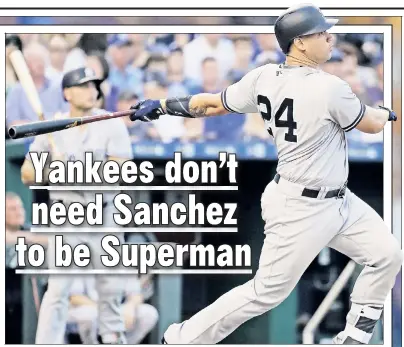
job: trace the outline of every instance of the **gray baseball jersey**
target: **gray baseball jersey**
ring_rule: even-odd
[[[261,113],[268,130],[273,137],[278,151],[279,162],[277,170],[282,178],[271,180],[261,197],[261,215],[264,221],[265,238],[260,257],[258,270],[252,279],[222,295],[210,305],[181,323],[172,323],[163,334],[167,344],[215,344],[221,341],[243,323],[276,307],[287,298],[307,268],[323,248],[328,246],[346,255],[364,267],[351,294],[352,307],[348,315],[345,330],[338,335],[338,341],[347,336],[361,343],[368,344],[372,335],[370,328],[380,317],[384,301],[394,285],[395,278],[402,265],[403,255],[397,242],[380,216],[368,205],[346,187],[345,195],[326,199],[326,191],[342,186],[346,182],[348,174],[347,145],[345,132],[354,128],[363,117],[365,109],[346,83],[336,77],[309,67],[287,67],[280,65],[266,65],[250,72],[239,82],[228,87],[222,94],[222,103],[228,111],[243,113]],[[323,193],[311,198],[302,194],[307,186]]]
[[[131,143],[127,128],[121,119],[111,119],[107,120],[88,124],[83,127],[77,127],[58,132],[52,134],[57,150],[62,157],[64,161],[75,161],[79,160],[83,162],[87,151],[93,153],[93,160],[102,161],[106,162],[107,156],[121,158],[132,158],[132,150]],[[49,195],[51,200],[60,200],[74,202],[81,202],[85,204],[94,201],[95,192],[81,191],[50,191]],[[52,152],[47,135],[41,135],[36,137],[29,150],[29,152]],[[114,192],[103,192],[104,202],[110,202],[114,196]],[[107,111],[99,109],[94,109],[92,115],[109,113]],[[62,184],[65,185],[89,185],[82,183],[75,184]],[[64,114],[59,118],[68,117],[68,114]],[[26,158],[31,159],[28,152]],[[51,153],[49,157],[51,160]]]
[[[295,67],[280,65],[268,64],[252,71],[237,83],[230,86],[222,93],[222,100],[225,107],[231,112],[246,113],[261,113],[270,134],[274,139],[277,148],[279,161],[277,171],[281,176],[290,181],[310,187],[341,187],[347,179],[348,173],[347,142],[345,132],[354,128],[360,121],[364,115],[365,107],[352,91],[347,83],[335,76],[310,67]]]
[[[86,152],[93,152],[93,160],[105,161],[109,156],[125,159],[132,158],[131,142],[126,127],[121,119],[111,119],[104,121],[91,123],[83,127],[79,127],[53,133],[54,141],[58,151],[64,161],[84,161]],[[48,288],[42,301],[39,315],[36,338],[36,344],[63,344],[65,330],[68,317],[68,301],[69,293],[74,277],[69,275],[50,275],[48,282]],[[125,281],[124,277],[103,275],[97,275],[96,288],[99,295],[99,332],[106,340],[112,333],[124,333],[124,323],[120,308]],[[103,268],[100,262],[100,257],[102,253],[101,240],[104,235],[103,233],[79,233],[64,233],[64,242],[69,244],[73,248],[79,244],[85,243],[91,249],[91,268]],[[66,206],[74,202],[79,202],[86,204],[95,199],[95,192],[88,191],[82,192],[74,190],[70,191],[50,191],[50,200],[62,200]],[[112,200],[116,192],[109,192],[97,191],[103,194],[103,201],[108,203],[103,212],[103,227],[114,227],[113,214],[116,210],[113,205]],[[51,152],[48,136],[44,135],[37,137],[30,147],[31,152]],[[55,268],[55,242],[54,237],[50,236],[47,254],[49,269]],[[123,241],[123,233],[117,228],[116,235]],[[107,112],[95,108],[93,114]],[[67,223],[61,228],[72,226]],[[85,222],[81,227],[89,227]]]

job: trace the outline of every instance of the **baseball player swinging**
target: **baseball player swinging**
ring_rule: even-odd
[[[122,120],[116,119],[111,119],[104,122],[93,123],[52,134],[56,148],[51,148],[47,135],[37,136],[30,147],[30,152],[50,152],[51,160],[74,161],[80,160],[84,163],[85,152],[93,152],[93,160],[103,161],[107,159],[122,162],[133,157],[129,134]],[[63,344],[68,314],[69,298],[69,291],[74,279],[72,275],[50,275],[48,282],[48,288],[45,294],[40,308],[36,338],[36,344]],[[120,307],[126,282],[121,276],[113,276],[97,275],[96,282],[96,287],[99,297],[98,307],[99,323],[99,332],[103,344],[121,344],[126,343],[124,336],[124,321]],[[80,68],[64,74],[62,85],[65,98],[70,103],[70,113],[65,117],[82,117],[106,112],[93,107],[101,96],[100,86],[101,81],[97,79],[94,72],[87,68]],[[64,241],[73,247],[81,243],[87,244],[90,248],[93,268],[99,266],[103,233],[63,233]],[[62,202],[66,207],[73,202],[79,202],[84,206],[95,200],[95,192],[83,191],[75,191],[73,186],[71,191],[50,191],[50,200]],[[103,193],[103,215],[104,226],[110,227],[115,226],[113,219],[114,207],[113,203],[114,193]],[[22,167],[22,179],[25,184],[34,183],[35,173],[29,152]],[[55,269],[55,240],[51,235],[48,250],[48,265],[50,269]],[[123,233],[117,235],[123,240]],[[84,223],[83,227],[89,226]]]
[[[266,235],[259,263],[259,268],[253,279],[221,296],[212,304],[182,323],[169,325],[162,342],[168,344],[216,344],[245,322],[274,308],[287,298],[309,265],[324,247],[328,246],[348,256],[364,267],[356,283],[351,296],[352,305],[347,316],[345,329],[334,338],[334,344],[369,344],[376,323],[381,316],[385,300],[394,283],[403,261],[403,255],[397,242],[380,216],[369,206],[347,188],[348,168],[347,142],[345,133],[355,128],[366,133],[381,133],[386,122],[396,120],[395,112],[383,107],[376,109],[363,104],[344,81],[320,70],[319,66],[330,58],[333,45],[332,36],[326,31],[339,21],[325,18],[318,7],[308,4],[288,9],[275,23],[275,34],[281,48],[287,57],[285,63],[280,65],[270,64],[257,68],[219,94],[201,94],[180,98],[142,101],[131,107],[137,111],[131,118],[152,121],[163,115],[193,118],[215,116],[230,113],[261,113],[270,135],[274,138],[278,153],[277,173],[262,194],[261,203]]]

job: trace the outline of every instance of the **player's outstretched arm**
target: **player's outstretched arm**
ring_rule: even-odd
[[[353,92],[349,84],[341,79],[334,76],[330,77],[329,100],[329,112],[333,120],[346,132],[350,131],[355,128],[360,131],[365,133],[374,134],[381,132],[388,121],[395,121],[397,118],[395,112],[385,107],[374,108],[363,104]]]
[[[217,94],[202,93],[182,98],[173,98],[161,100],[161,104],[163,109],[167,114],[193,118],[197,118],[222,115],[229,113],[225,108],[222,101],[221,93]]]
[[[365,133],[374,134],[381,132],[388,121],[395,121],[397,118],[394,112],[384,107],[381,107],[378,109],[367,106],[366,105],[366,109],[364,113],[363,117],[356,127],[360,131]]]
[[[222,115],[230,112],[224,108],[222,101],[221,94],[214,94],[202,93],[184,97],[176,97],[159,100],[144,100],[131,107],[131,108],[137,111],[129,119],[134,120],[139,119],[143,121],[150,121],[158,119],[161,115],[165,114],[173,116],[177,116],[189,118],[198,118]]]
[[[137,111],[129,117],[133,121],[139,119],[143,121],[150,121],[158,119],[161,115],[165,114],[190,118],[198,118],[222,115],[232,113],[239,113],[241,114],[258,112],[255,91],[255,85],[265,66],[255,69],[246,74],[241,80],[231,85],[221,92],[216,94],[202,93],[185,97],[177,97],[160,100],[148,100],[142,101],[130,108]]]

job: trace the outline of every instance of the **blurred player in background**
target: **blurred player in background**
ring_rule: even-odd
[[[26,213],[21,199],[18,195],[12,192],[6,193],[5,206],[6,247],[6,266],[14,269],[17,265],[17,254],[15,248],[15,246],[19,237],[24,237],[27,244],[41,244],[46,247],[48,239],[44,236],[27,232],[30,227],[24,223],[26,223],[25,218]]]
[[[72,161],[84,161],[85,152],[93,152],[93,160],[105,161],[107,159],[121,163],[132,158],[131,144],[128,132],[122,119],[112,119],[104,122],[98,122],[52,134],[54,147],[46,135],[36,137],[30,148],[30,152],[50,152],[51,160]],[[44,296],[39,315],[36,339],[36,344],[63,344],[68,313],[69,293],[74,277],[67,275],[50,275],[48,283],[48,289]],[[123,316],[121,312],[121,303],[125,283],[125,279],[119,276],[110,276],[98,275],[95,286],[99,296],[98,306],[99,320],[99,333],[103,344],[120,344],[125,343],[125,326]],[[62,81],[63,94],[70,106],[70,112],[60,117],[81,117],[93,115],[104,111],[94,108],[97,99],[101,97],[100,85],[102,81],[96,77],[94,71],[88,68],[79,68],[65,74]],[[64,233],[64,241],[73,247],[79,244],[85,243],[89,246],[92,257],[92,268],[100,267],[101,241],[104,234],[96,232],[90,234],[80,233],[78,228],[77,233]],[[74,202],[79,202],[84,206],[95,200],[95,193],[86,191],[75,191],[73,186],[71,191],[50,191],[51,202],[61,202],[67,207]],[[114,207],[112,200],[115,193],[103,193],[103,225],[107,227],[117,226],[113,220]],[[26,184],[33,184],[35,176],[35,172],[29,152],[22,167],[22,181]],[[50,269],[55,269],[55,253],[54,237],[49,238],[48,265]],[[120,237],[123,242],[123,233],[116,233]],[[71,227],[68,222],[64,226]],[[89,227],[84,222],[83,227]]]
[[[98,303],[99,297],[95,287],[96,283],[96,276],[79,276],[74,279],[70,294],[70,305],[68,322],[76,327],[83,344],[97,344],[98,310]],[[135,275],[128,278],[124,294],[123,312],[125,324],[125,333],[128,344],[139,344],[144,338],[154,327],[158,320],[158,313],[155,307],[145,302],[141,286],[140,278]]]

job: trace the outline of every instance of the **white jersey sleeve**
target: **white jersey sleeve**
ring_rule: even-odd
[[[343,130],[347,132],[355,128],[360,122],[364,115],[366,107],[353,92],[348,83],[338,78],[336,78],[330,90],[329,97],[329,111],[332,118]]]
[[[232,113],[258,113],[258,108],[255,93],[255,87],[258,79],[265,66],[263,66],[253,70],[248,73],[239,81],[231,85],[224,90],[221,94],[222,103],[226,110]]]
[[[132,159],[133,155],[131,142],[129,133],[122,119],[115,119],[108,125],[109,139],[107,145],[107,156],[120,158],[123,159]]]

